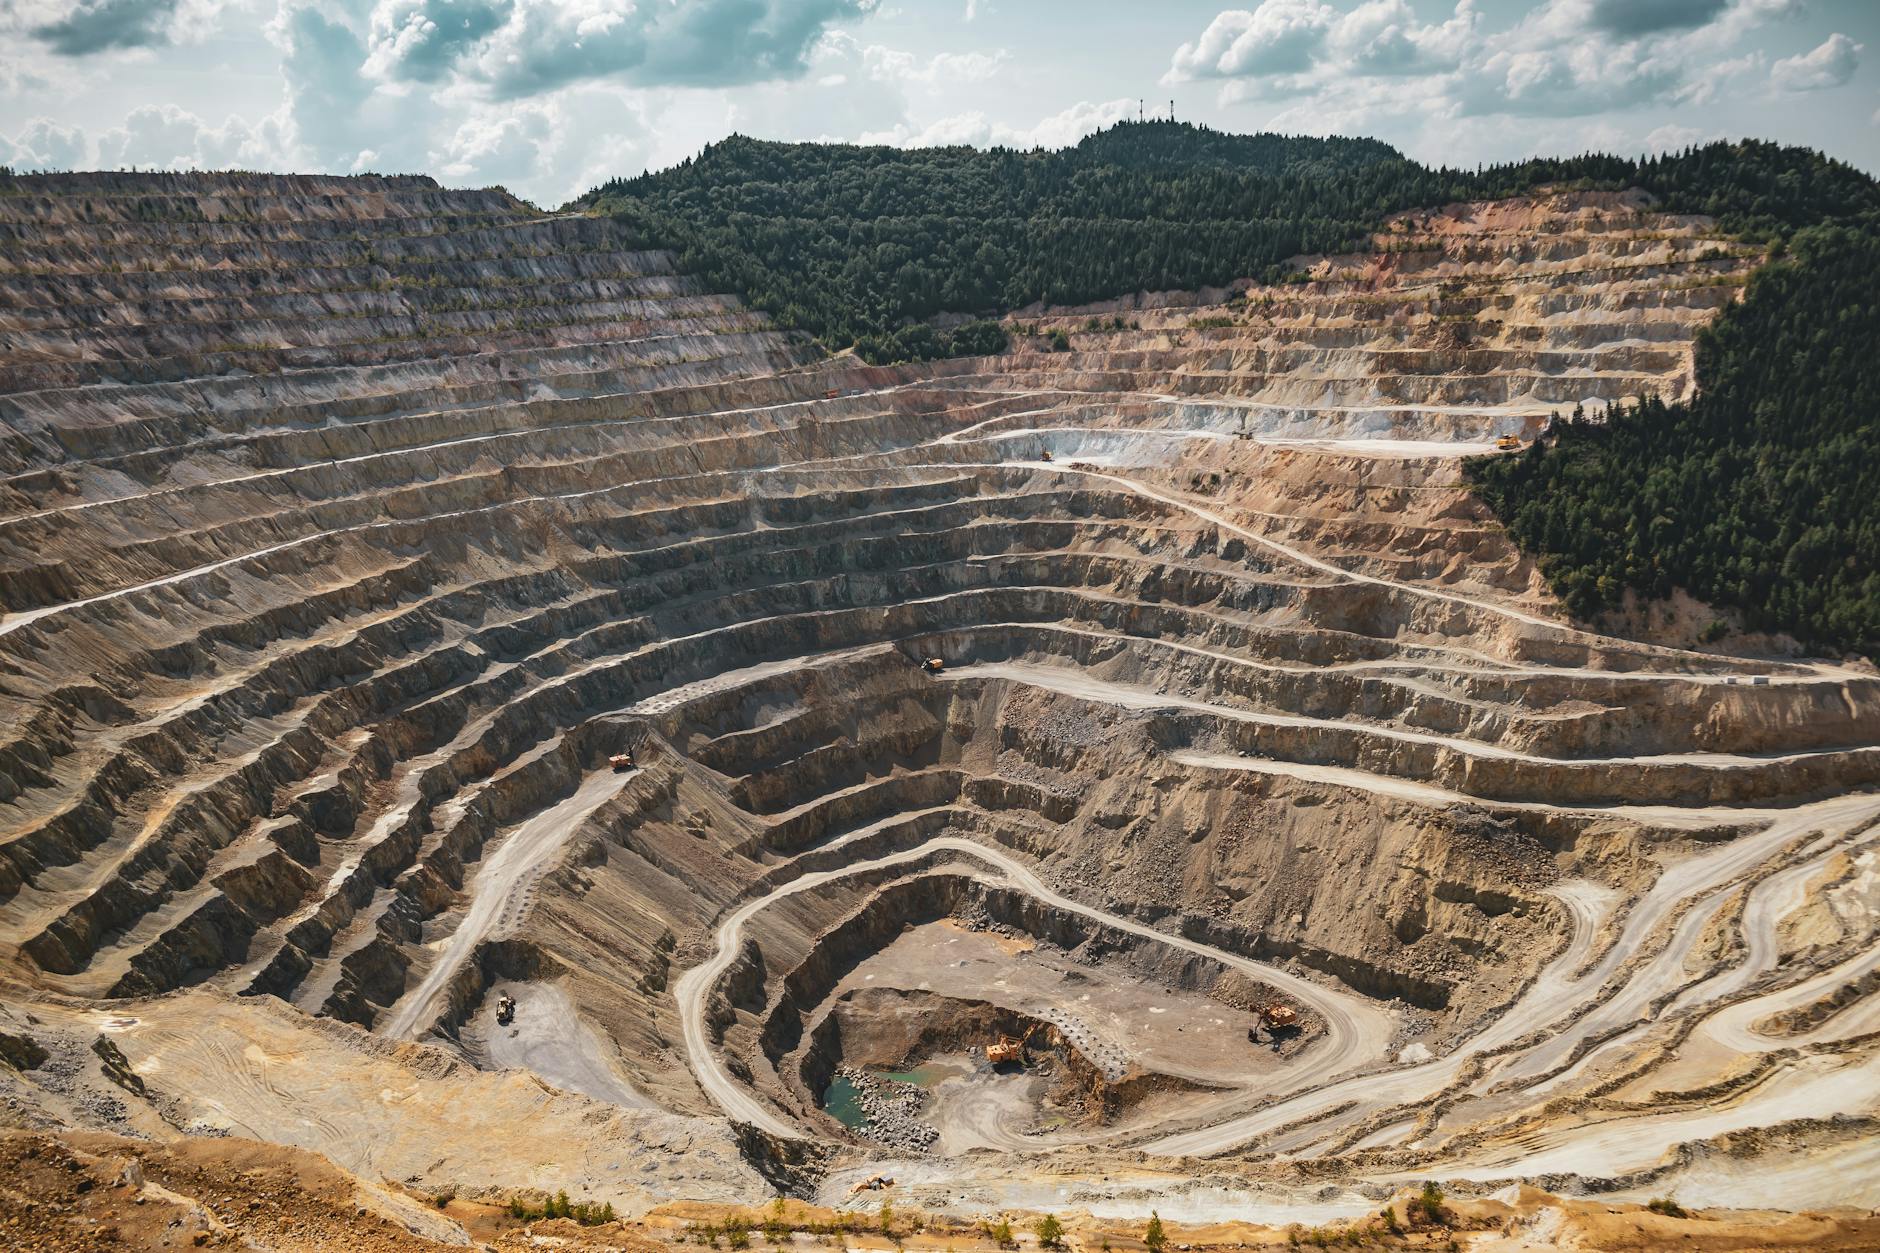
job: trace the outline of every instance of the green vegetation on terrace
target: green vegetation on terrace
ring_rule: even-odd
[[[1795,234],[1782,257],[1754,274],[1742,303],[1727,310],[1697,339],[1697,396],[1683,405],[1647,397],[1596,419],[1577,414],[1520,455],[1470,461],[1469,476],[1524,550],[1539,554],[1542,570],[1576,615],[1589,619],[1618,604],[1627,588],[1654,599],[1681,587],[1708,603],[1735,608],[1749,628],[1787,631],[1811,647],[1880,651],[1880,304],[1880,234],[1869,226],[1818,226]]]
[[[983,319],[1039,302],[1071,305],[1146,290],[1192,289],[1252,277],[1276,278],[1292,256],[1355,249],[1393,212],[1465,199],[1517,194],[1541,185],[1640,186],[1661,196],[1671,211],[1715,214],[1727,231],[1752,235],[1879,210],[1871,179],[1813,152],[1758,143],[1718,144],[1641,162],[1597,155],[1461,171],[1429,169],[1374,140],[1229,135],[1183,123],[1122,123],[1064,150],[910,149],[765,142],[734,136],[671,169],[605,184],[577,202],[627,223],[641,246],[676,250],[684,267],[838,350],[854,344],[870,361],[922,359],[995,350],[1004,342],[997,326],[976,325],[966,332],[936,329],[937,314]]]

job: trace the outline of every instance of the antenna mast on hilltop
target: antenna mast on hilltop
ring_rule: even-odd
[[[1175,114],[1175,103],[1172,99],[1169,101],[1170,109],[1169,119],[1172,123],[1176,121]]]
[[[1139,123],[1143,122],[1146,118],[1145,103],[1143,99],[1139,97]]]

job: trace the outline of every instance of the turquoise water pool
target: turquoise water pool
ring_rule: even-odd
[[[861,1093],[847,1077],[837,1074],[823,1094],[822,1109],[845,1126],[859,1129],[866,1121],[861,1105]]]

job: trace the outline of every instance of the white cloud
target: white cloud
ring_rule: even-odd
[[[1798,0],[1542,0],[1509,25],[1491,30],[1474,0],[1458,0],[1443,20],[1423,20],[1407,0],[1367,0],[1342,13],[1316,0],[1265,0],[1255,9],[1224,10],[1194,39],[1175,50],[1166,81],[1218,80],[1220,105],[1268,103],[1278,110],[1266,125],[1359,134],[1397,123],[1408,113],[1452,125],[1462,118],[1531,118],[1531,127],[1556,128],[1563,119],[1596,116],[1643,105],[1702,104],[1713,98],[1722,80],[1764,67],[1758,52],[1730,59],[1730,50],[1756,27],[1797,11]],[[1808,54],[1838,66],[1853,49]],[[1812,65],[1797,78],[1834,69]]]
[[[1306,70],[1317,58],[1337,18],[1337,12],[1319,0],[1264,0],[1255,10],[1223,10],[1209,24],[1198,40],[1182,44],[1174,54],[1171,81],[1296,72]]]
[[[501,184],[525,197],[554,208],[608,178],[639,169],[645,164],[646,119],[639,105],[628,93],[604,86],[586,86],[518,104],[480,105],[472,108],[428,157],[427,167],[449,182],[467,185]]]
[[[1803,92],[1825,89],[1845,84],[1859,65],[1859,55],[1865,47],[1844,34],[1836,32],[1810,52],[1776,61],[1771,73],[1771,80],[1776,87],[1786,92]]]
[[[1720,137],[1713,132],[1706,132],[1699,128],[1671,123],[1667,123],[1650,131],[1645,137],[1646,152],[1657,154],[1679,151],[1687,147]]]
[[[122,50],[133,50],[199,40],[214,30],[223,10],[242,0],[10,0],[0,8],[0,31],[10,37],[29,36],[51,52],[64,57],[81,57]]]
[[[1673,100],[1680,105],[1707,106],[1717,99],[1724,84],[1731,79],[1754,73],[1760,74],[1767,66],[1767,57],[1758,49],[1742,56],[1721,61],[1704,68],[1673,94]]]
[[[1327,38],[1327,48],[1336,61],[1364,73],[1382,75],[1410,74],[1453,69],[1461,60],[1472,36],[1477,18],[1471,6],[1463,3],[1449,20],[1440,24],[1420,24],[1406,0],[1368,0],[1338,20]]]
[[[193,114],[168,104],[160,106],[145,106],[132,111],[121,126],[107,130],[98,137],[98,163],[105,168],[129,167],[172,169],[249,168],[268,163],[279,151],[278,136],[258,133],[237,118],[229,118],[219,127],[209,126]]]
[[[914,54],[881,46],[870,46],[863,50],[863,64],[870,78],[886,82],[912,82],[931,87],[951,83],[969,83],[982,82],[995,76],[1010,61],[1010,53],[1004,50],[992,52],[937,53],[922,64]]]
[[[948,116],[919,129],[903,124],[890,129],[864,132],[857,141],[861,143],[913,147],[968,145],[980,147],[1002,146],[1022,149],[1067,146],[1134,113],[1137,102],[1125,98],[1097,103],[1080,102],[1029,127],[1014,127],[995,121],[979,110]]]
[[[606,80],[643,85],[722,86],[802,77],[819,42],[832,25],[868,16],[879,0],[690,0],[686,3],[621,3],[617,0],[377,0],[369,22],[367,71],[372,77],[432,82],[454,79],[482,84],[502,98],[519,98],[586,81]]]
[[[0,162],[19,170],[54,171],[76,169],[87,163],[89,144],[83,132],[75,127],[63,126],[46,117],[32,119],[11,141],[0,136]]]

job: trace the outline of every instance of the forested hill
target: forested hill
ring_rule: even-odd
[[[1627,588],[1653,599],[1680,587],[1713,605],[1735,609],[1746,627],[1787,632],[1814,649],[1852,649],[1880,657],[1880,327],[1880,232],[1827,225],[1798,232],[1784,255],[1754,274],[1743,302],[1727,311],[1698,339],[1696,398],[1680,405],[1648,397],[1613,412],[1571,418],[1520,456],[1471,461],[1470,475],[1524,550],[1538,554],[1543,571],[1577,616],[1593,618],[1621,601]]]
[[[1332,137],[1321,139],[1264,133],[1243,135],[1175,122],[1151,121],[1134,123],[1125,122],[1088,136],[1068,152],[1071,159],[1133,168],[1186,169],[1212,168],[1241,173],[1329,178],[1367,165],[1403,161],[1402,155],[1388,144],[1369,138]]]
[[[676,249],[686,267],[827,343],[880,361],[999,351],[1006,339],[998,323],[937,319],[942,314],[988,317],[1036,302],[1079,303],[1150,289],[1192,289],[1250,277],[1274,279],[1291,256],[1356,248],[1391,212],[1522,193],[1544,186],[1644,188],[1670,212],[1710,214],[1726,232],[1786,248],[1788,256],[1754,279],[1746,299],[1701,340],[1696,401],[1679,406],[1648,399],[1604,421],[1569,422],[1526,454],[1473,465],[1477,484],[1578,615],[1595,617],[1631,590],[1653,597],[1678,587],[1738,612],[1748,626],[1789,631],[1813,646],[1880,651],[1880,335],[1872,293],[1880,290],[1880,186],[1868,175],[1810,150],[1752,141],[1717,143],[1641,160],[1594,154],[1463,171],[1425,168],[1378,141],[1228,134],[1171,122],[1123,123],[1063,150],[902,149],[728,139],[675,168],[603,185],[578,203],[628,222],[645,246]]]
[[[963,334],[935,332],[934,315],[992,316],[1039,301],[1076,304],[1144,290],[1189,289],[1251,277],[1272,277],[1291,256],[1356,248],[1388,213],[1464,199],[1509,195],[1550,184],[1645,188],[1663,197],[1666,209],[1716,215],[1727,230],[1761,235],[1817,222],[1880,215],[1873,179],[1811,151],[1760,143],[1714,144],[1644,161],[1594,155],[1461,171],[1424,168],[1374,140],[1226,134],[1182,123],[1122,123],[1062,151],[768,143],[735,135],[672,169],[607,183],[576,202],[627,222],[645,246],[675,249],[686,267],[837,350],[853,344],[874,361],[987,351],[1002,342],[997,327],[973,326]]]

